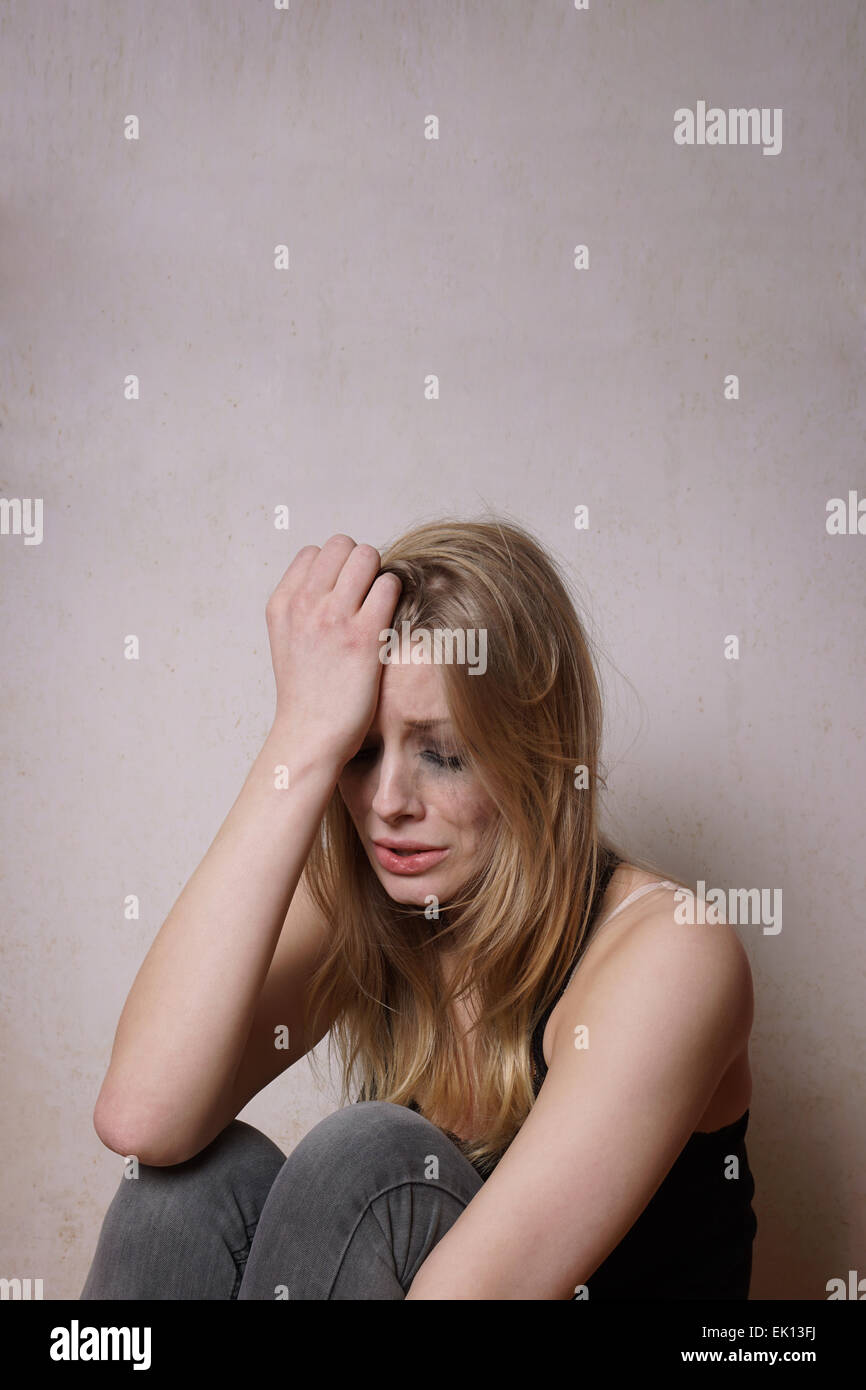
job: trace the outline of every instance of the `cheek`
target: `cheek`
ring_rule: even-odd
[[[497,809],[483,791],[472,790],[467,792],[465,789],[461,791],[455,791],[447,803],[443,805],[443,812],[457,825],[474,839],[479,839],[493,822],[498,814]]]
[[[500,818],[501,813],[497,805],[483,787],[478,787],[473,798],[473,823],[479,839],[488,834],[494,829]]]

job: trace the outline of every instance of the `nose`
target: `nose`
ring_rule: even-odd
[[[384,821],[389,821],[401,815],[417,816],[423,808],[416,787],[409,760],[398,751],[383,754],[373,775],[378,779],[371,805],[374,814]]]

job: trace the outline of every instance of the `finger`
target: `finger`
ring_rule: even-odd
[[[321,549],[314,545],[309,545],[299,550],[287,568],[277,586],[272,597],[290,598],[306,580],[312,566]]]
[[[333,594],[342,610],[353,615],[358,612],[381,566],[381,555],[372,545],[361,543],[354,548],[347,558],[334,586]]]
[[[339,533],[329,538],[314,561],[309,574],[309,583],[320,592],[326,592],[333,588],[346,560],[356,546],[354,540],[345,534]]]
[[[378,632],[384,628],[391,626],[395,610],[402,591],[402,582],[398,575],[388,571],[374,581],[360,610],[361,615],[369,619],[371,625]]]

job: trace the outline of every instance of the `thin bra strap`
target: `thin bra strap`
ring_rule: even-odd
[[[642,896],[659,886],[677,888],[681,886],[669,880],[658,880],[640,887],[631,893],[598,924],[596,931],[598,930],[620,912]]]

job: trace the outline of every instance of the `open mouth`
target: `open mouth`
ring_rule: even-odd
[[[448,848],[409,846],[390,846],[373,841],[373,850],[378,861],[387,871],[409,874],[427,871],[440,862],[448,853]]]

